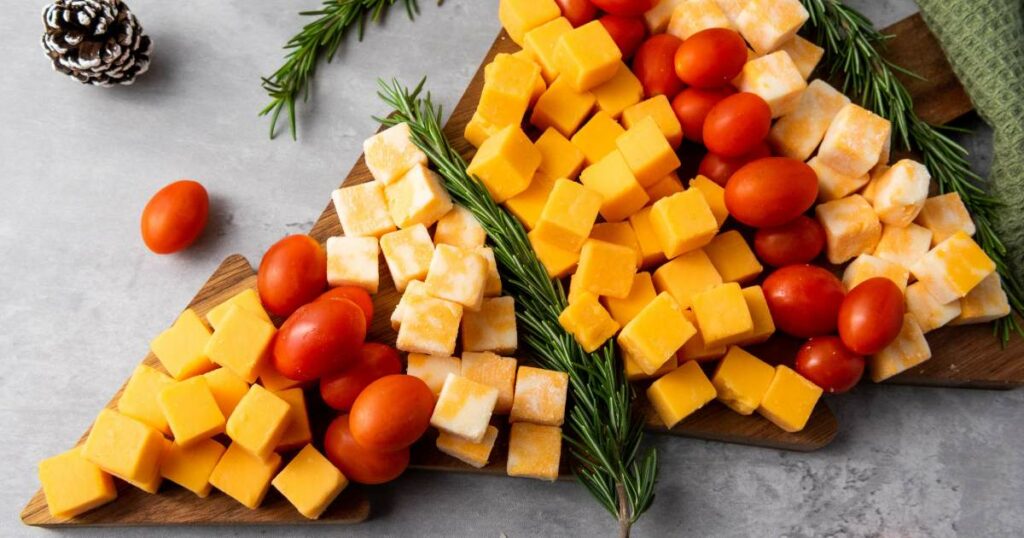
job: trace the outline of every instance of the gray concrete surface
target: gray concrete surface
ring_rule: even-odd
[[[496,1],[448,0],[441,9],[424,0],[422,19],[414,24],[399,15],[370,30],[364,44],[344,48],[333,65],[321,66],[314,88],[315,102],[302,108],[300,142],[266,139],[267,122],[255,115],[265,102],[257,76],[271,72],[281,58],[280,47],[300,24],[294,12],[314,6],[315,1],[134,1],[130,3],[156,44],[152,68],[133,88],[86,88],[52,72],[38,45],[40,1],[5,1],[0,22],[0,201],[0,349],[5,357],[0,372],[0,462],[0,536],[44,536],[49,532],[22,527],[17,514],[37,486],[36,461],[69,447],[136,364],[151,337],[161,330],[225,256],[236,251],[254,260],[279,237],[308,229],[360,151],[360,141],[376,129],[370,115],[386,112],[374,94],[376,77],[396,77],[411,83],[427,73],[435,98],[449,107],[455,103],[497,30]],[[843,428],[833,445],[815,454],[802,454],[681,439],[654,438],[663,462],[657,504],[635,529],[638,536],[845,536],[1009,536],[1024,533],[1024,393],[862,386],[851,394],[830,400]],[[363,526],[340,529],[164,529],[144,531],[153,536],[270,534],[292,536],[320,534],[438,536],[610,536],[611,521],[577,484],[410,472],[397,483],[373,489],[374,517]],[[138,215],[148,196],[163,184],[184,176],[202,181],[213,195],[213,221],[199,245],[183,254],[161,258],[145,251],[138,234]],[[855,1],[882,25],[914,12],[911,0]],[[984,168],[990,142],[984,133],[967,140]],[[139,535],[139,530],[93,530],[82,535]]]

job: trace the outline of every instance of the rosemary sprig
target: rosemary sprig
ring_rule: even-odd
[[[320,57],[325,55],[327,63],[331,62],[343,40],[354,25],[357,29],[359,42],[363,39],[367,17],[374,22],[378,22],[382,16],[397,0],[324,0],[320,10],[299,12],[301,16],[312,16],[317,18],[303,27],[301,31],[288,41],[283,49],[291,49],[285,57],[285,62],[269,77],[262,77],[262,86],[272,101],[260,112],[260,116],[271,115],[269,137],[273,140],[280,113],[287,107],[292,138],[296,140],[296,102],[301,94],[303,102],[309,98],[308,82],[313,78]],[[402,0],[409,18],[413,19],[419,12],[417,0]]]
[[[388,118],[374,118],[385,126],[406,122],[411,128],[413,142],[425,152],[438,171],[455,201],[470,210],[485,229],[493,248],[506,289],[516,300],[520,341],[532,357],[543,367],[569,373],[572,402],[564,435],[575,461],[575,471],[580,481],[618,521],[622,535],[628,535],[630,527],[653,502],[657,470],[656,452],[651,448],[642,454],[643,420],[632,408],[634,394],[617,359],[614,344],[610,342],[594,353],[586,353],[558,323],[557,318],[566,305],[566,297],[561,283],[551,279],[535,255],[524,230],[518,221],[494,202],[480,182],[467,174],[465,161],[446,138],[442,128],[442,108],[433,104],[429,93],[421,97],[425,79],[411,90],[399,83],[379,81],[379,95],[394,111]]]
[[[994,332],[1005,347],[1014,332],[1024,337],[1024,331],[1015,317],[1024,313],[1024,286],[1007,267],[1005,259],[1006,248],[994,229],[992,221],[1001,204],[980,186],[981,179],[970,167],[967,150],[945,134],[956,129],[931,125],[918,117],[914,110],[912,98],[896,73],[918,76],[888,61],[881,53],[887,36],[879,32],[863,14],[837,0],[801,0],[810,15],[807,28],[816,42],[825,49],[824,63],[830,77],[843,79],[843,92],[855,97],[867,108],[891,121],[894,139],[905,150],[919,152],[942,193],[955,192],[960,196],[971,215],[977,228],[976,239],[982,248],[995,263],[1013,312],[994,323]]]

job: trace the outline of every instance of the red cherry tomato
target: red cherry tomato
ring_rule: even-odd
[[[747,49],[744,39],[735,31],[723,28],[710,28],[696,33],[684,41],[678,49],[674,59],[675,70],[679,78],[686,84],[693,87],[706,89],[724,87],[741,72],[747,60]]]
[[[897,338],[902,328],[905,308],[904,294],[897,285],[887,278],[875,277],[862,282],[849,291],[844,300],[839,311],[838,331],[843,343],[852,351],[864,355],[871,355],[879,352]]]
[[[769,227],[782,225],[802,214],[812,206],[818,196],[818,183],[817,176],[813,169],[801,161],[783,157],[769,157],[756,160],[745,165],[731,176],[725,188],[725,201],[729,213],[743,224],[754,227]]]
[[[362,346],[353,364],[338,373],[325,375],[320,381],[320,394],[325,403],[336,410],[347,411],[351,409],[353,403],[361,392],[374,381],[387,375],[399,374],[402,368],[401,361],[397,351],[389,346],[378,343],[369,342]]]
[[[704,143],[709,151],[728,157],[738,157],[751,151],[766,138],[771,126],[771,111],[764,99],[752,93],[742,92],[727,97],[718,102],[708,113],[704,121],[702,133]]]
[[[352,405],[350,416],[350,428],[353,436],[360,445],[371,449],[385,451],[393,451],[408,447],[422,436],[428,427],[435,403],[435,397],[429,387],[419,378],[407,375],[389,375],[374,381],[361,392]]]
[[[356,360],[365,338],[367,325],[362,310],[353,302],[340,298],[332,300],[318,301],[302,306],[286,319],[277,333],[273,349],[273,362],[276,369],[284,376],[297,381],[311,381],[328,374],[344,370]]]
[[[347,299],[355,303],[364,313],[368,328],[372,321],[374,312],[374,308],[371,296],[365,289],[354,286],[340,286],[331,289],[319,296],[316,300],[328,300],[340,298]]]
[[[805,338],[830,334],[836,331],[840,306],[844,297],[844,290],[841,281],[832,273],[821,267],[806,264],[788,266],[778,269],[765,279],[762,286],[774,322],[783,331],[794,336]]]
[[[629,16],[636,17],[641,16],[647,11],[651,9],[657,0],[591,0],[596,7],[610,14],[621,16]]]
[[[208,193],[200,183],[190,180],[180,180],[167,185],[158,191],[147,203],[142,213],[140,229],[144,243],[153,252],[159,254],[167,254],[179,251],[189,246],[197,239],[204,229],[208,219],[209,203]]]
[[[808,263],[815,259],[823,250],[826,240],[824,230],[817,220],[804,215],[800,215],[790,222],[778,226],[758,229],[754,236],[754,247],[758,257],[762,261],[772,266],[779,267],[787,265]]]
[[[829,393],[843,393],[848,391],[856,385],[862,377],[865,367],[865,359],[845,347],[840,339],[834,336],[819,336],[810,338],[798,351],[795,364],[795,368],[797,372]]]
[[[341,415],[333,420],[326,431],[324,442],[325,455],[347,478],[357,483],[372,485],[386,483],[400,476],[408,466],[410,457],[409,447],[391,452],[383,452],[366,448],[357,443],[351,434],[348,415]]]
[[[597,17],[597,8],[588,0],[554,0],[559,6],[564,17],[567,18],[573,27],[578,27],[591,21]]]
[[[703,144],[703,126],[708,113],[721,100],[736,92],[731,88],[726,88],[707,90],[692,88],[686,88],[680,92],[673,98],[671,103],[674,111],[681,124],[685,138]]]
[[[257,282],[259,295],[265,308],[271,313],[282,317],[290,315],[301,306],[315,299],[326,286],[326,254],[323,248],[312,238],[307,235],[300,234],[285,237],[270,247],[263,257],[259,269]]]
[[[647,33],[647,28],[643,19],[634,17],[626,17],[609,14],[602,16],[599,20],[616,43],[622,54],[624,60],[632,57],[643,42]]]
[[[729,178],[737,171],[745,165],[755,160],[771,156],[770,150],[767,144],[763,142],[754,148],[751,152],[735,158],[725,157],[709,152],[703,157],[699,165],[698,172],[712,180],[723,187],[727,184]]]
[[[647,39],[640,47],[635,54],[632,65],[634,73],[641,82],[647,97],[663,94],[670,100],[683,89],[683,84],[675,73],[674,64],[674,56],[682,41],[678,38],[669,34],[658,34]]]

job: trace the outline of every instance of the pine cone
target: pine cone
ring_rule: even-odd
[[[151,41],[127,6],[121,0],[56,0],[53,4],[46,6],[42,13],[45,30],[42,40],[42,46],[52,61],[54,69],[73,77],[83,83],[104,86],[115,84],[131,84],[137,75],[144,73],[149,68]]]

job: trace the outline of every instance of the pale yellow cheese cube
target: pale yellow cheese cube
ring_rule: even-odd
[[[407,357],[406,374],[421,379],[431,390],[436,395],[440,393],[448,374],[460,375],[461,369],[461,359],[457,357],[441,356],[433,356],[417,353],[410,353]]]
[[[477,253],[449,245],[439,244],[435,249],[425,281],[427,292],[435,297],[457,303],[471,310],[479,309],[484,297],[484,289],[487,281],[488,269],[487,261]]]
[[[968,235],[972,236],[976,233],[976,228],[970,215],[959,194],[952,192],[926,199],[923,207],[917,217],[916,222],[932,232],[932,246],[937,245],[958,231],[962,231]]]
[[[793,60],[804,79],[808,79],[824,55],[824,49],[812,42],[798,35],[796,35],[781,45],[778,49],[788,53]]]
[[[883,223],[898,226],[906,226],[913,222],[923,207],[928,194],[931,177],[927,169],[923,164],[907,159],[903,159],[894,164],[879,177],[875,189],[873,206],[880,219]]]
[[[434,245],[426,228],[421,223],[410,227],[383,235],[380,239],[380,249],[383,254],[396,289],[400,292],[404,291],[413,280],[421,280],[426,277],[434,252]]]
[[[799,102],[800,97],[807,87],[807,83],[801,75],[795,64],[786,52],[780,51],[752,59],[745,64],[741,73],[733,84],[742,92],[753,93],[763,98],[769,105],[773,119],[794,111]]]
[[[905,227],[899,227],[886,224],[883,228],[880,240],[874,251],[873,255],[897,264],[905,268],[911,267],[917,260],[928,252],[931,243],[932,233],[927,229],[912,223]]]
[[[328,238],[326,243],[327,261],[327,278],[329,286],[358,286],[372,294],[376,293],[379,285],[379,269],[378,265],[379,251],[378,240],[374,237],[357,237],[339,236]]]
[[[401,319],[396,344],[398,350],[441,356],[451,356],[454,351],[463,309],[461,304],[433,297],[425,293],[401,305]]]
[[[927,290],[923,283],[918,282],[908,286],[905,295],[907,311],[915,317],[923,333],[927,333],[933,330],[944,326],[960,316],[961,310],[961,300],[956,300],[943,304],[938,302]]]
[[[461,376],[473,381],[497,388],[499,392],[493,413],[497,415],[508,415],[513,404],[518,362],[515,358],[503,357],[491,352],[476,352],[464,351],[461,360]]]
[[[950,323],[954,325],[982,323],[996,320],[1010,314],[1011,310],[1006,293],[1002,285],[1000,275],[994,272],[984,279],[959,301],[961,312],[959,316]]]
[[[343,231],[346,236],[366,236],[379,237],[384,234],[393,231],[396,227],[389,211],[383,183],[377,182],[368,182],[363,184],[337,189],[332,192],[332,200]]]
[[[824,163],[842,174],[853,177],[859,177],[868,172],[876,165],[891,133],[891,125],[889,121],[851,102],[845,106],[837,113],[825,134],[817,154]]]
[[[786,42],[792,38],[808,18],[809,14],[799,0],[748,0],[744,8],[736,18],[736,25],[743,36],[758,54],[767,54],[778,49]]]
[[[553,481],[558,478],[561,459],[562,431],[559,427],[547,426],[525,423],[513,423],[510,430],[509,447],[506,469],[508,476],[535,478],[542,480]]]
[[[450,456],[476,468],[481,468],[487,465],[499,432],[496,426],[488,425],[484,438],[479,442],[473,442],[457,436],[442,432],[437,436],[436,445],[438,450]]]
[[[499,389],[450,373],[444,383],[431,417],[430,424],[442,431],[475,442],[481,442],[484,437],[499,394]]]
[[[846,176],[827,165],[817,156],[806,162],[816,174],[818,179],[818,201],[826,202],[840,199],[852,194],[864,187],[870,181],[870,177],[867,173],[859,177]]]
[[[964,297],[976,286],[996,270],[995,264],[980,247],[963,231],[956,233],[935,247],[910,268],[911,273],[925,286],[938,302],[945,303]]]
[[[421,301],[423,298],[430,297],[423,282],[418,280],[408,282],[406,289],[392,313],[390,319],[392,328],[397,331],[401,325],[402,320],[404,316],[404,310],[407,305]]]
[[[644,13],[644,18],[648,31],[650,35],[664,33],[668,26],[673,13],[678,6],[689,0],[657,0],[651,8]]]
[[[492,248],[488,247],[479,247],[473,251],[485,259],[488,268],[484,291],[484,297],[493,297],[501,295],[502,289],[502,283],[498,269],[494,252]]]
[[[364,141],[363,146],[364,157],[367,167],[374,178],[385,185],[389,185],[395,182],[416,165],[426,165],[428,161],[427,156],[411,141],[411,129],[407,123],[400,123],[381,132]]]
[[[485,299],[479,311],[465,311],[462,326],[462,345],[464,351],[490,351],[498,353],[513,353],[517,347],[517,332],[516,325],[515,302],[512,296]]]
[[[399,228],[407,228],[419,223],[429,227],[450,210],[453,205],[447,191],[441,183],[439,176],[424,165],[416,165],[395,182],[384,188],[392,218]]]
[[[858,195],[852,195],[847,197],[818,205],[815,210],[817,218],[824,228],[826,235],[826,248],[828,260],[834,264],[840,264],[861,254],[872,252],[880,240],[882,228],[877,216],[872,208],[864,198]]]
[[[800,160],[807,160],[819,145],[834,117],[851,100],[838,90],[819,78],[810,83],[800,97],[794,109],[789,113],[783,116],[772,126],[767,139],[776,154]]]
[[[520,366],[517,374],[513,401],[510,418],[510,422],[526,422],[551,426],[562,426],[564,419],[568,390],[568,374],[561,372],[526,366]]]
[[[468,250],[473,250],[484,245],[486,238],[486,232],[470,211],[462,206],[456,205],[446,214],[438,220],[434,235],[434,243],[451,245]]]
[[[913,314],[905,314],[901,330],[896,339],[880,352],[870,358],[871,379],[875,382],[879,382],[894,376],[918,365],[931,358],[932,354],[923,332]]]
[[[670,34],[684,40],[703,30],[711,28],[733,28],[732,23],[719,6],[715,0],[688,0],[679,4],[672,13],[666,31]]]
[[[896,284],[900,290],[905,292],[909,278],[909,271],[904,267],[896,263],[868,254],[861,254],[846,267],[842,279],[845,290],[848,292],[867,279],[878,277],[887,278]]]

